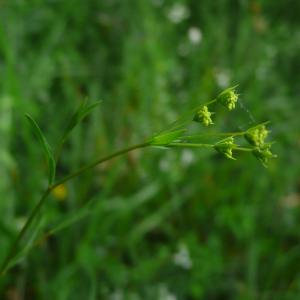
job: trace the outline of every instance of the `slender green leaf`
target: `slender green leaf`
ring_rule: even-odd
[[[69,214],[69,215],[63,217],[62,221],[57,223],[53,228],[46,233],[46,235],[52,235],[70,226],[86,217],[94,212],[90,207],[90,205],[86,205],[88,206],[80,210]]]
[[[62,142],[63,144],[69,134],[79,122],[83,120],[89,113],[101,103],[101,101],[96,102],[88,105],[86,102],[86,101],[87,100],[83,101],[77,109],[72,115],[68,125],[65,130],[62,138]]]
[[[8,269],[12,268],[13,266],[18,264],[25,259],[30,251],[34,246],[38,236],[40,236],[45,225],[46,220],[47,219],[42,216],[38,216],[40,217],[36,220],[35,220],[34,224],[31,228],[30,232],[25,236],[24,241],[23,240],[21,246],[18,250],[10,262],[7,268]]]
[[[49,185],[50,185],[54,182],[56,169],[56,164],[53,153],[52,152],[50,147],[40,128],[34,119],[28,114],[26,114],[26,117],[29,122],[43,149],[48,163],[49,179]]]
[[[153,137],[150,142],[151,142],[151,145],[167,145],[174,141],[182,136],[182,134],[187,130],[183,129],[179,129],[181,130],[177,130],[168,132],[164,132]]]

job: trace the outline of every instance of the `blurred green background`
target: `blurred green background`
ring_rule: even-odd
[[[64,186],[49,198],[39,222],[39,230],[45,233],[63,222],[76,221],[70,226],[64,226],[54,235],[37,243],[0,283],[0,299],[74,299],[149,300],[204,299],[275,300],[300,299],[300,100],[300,1],[214,0],[0,0],[0,260],[4,258],[9,245],[40,196],[47,182],[46,167],[42,152],[24,117],[29,112],[38,122],[52,145],[56,144],[67,119],[84,98],[103,103],[74,131],[64,150],[58,172],[59,178],[95,158],[139,141],[165,126],[186,110],[213,98],[226,87],[239,84],[241,103],[236,114],[229,114],[221,109],[216,116],[216,129],[224,131],[243,130],[261,121],[271,120],[272,137],[278,158],[266,170],[251,155],[240,155],[237,161],[228,161],[209,150],[172,150],[148,149],[134,152],[103,165]]]

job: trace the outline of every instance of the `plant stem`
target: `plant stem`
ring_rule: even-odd
[[[216,146],[212,144],[208,144],[190,143],[172,143],[168,145],[165,146],[168,147],[183,147],[188,148],[186,147],[197,148],[213,148]],[[252,148],[248,148],[236,146],[236,147],[231,148],[238,151],[252,152],[250,151],[254,150]]]
[[[1,266],[0,271],[0,277],[4,276],[6,272],[9,268],[11,262],[17,253],[18,248],[19,244],[27,232],[30,226],[40,211],[44,204],[47,198],[53,189],[62,184],[80,175],[86,171],[95,167],[95,166],[136,149],[140,148],[144,148],[150,145],[149,141],[144,143],[138,144],[118,151],[112,154],[96,160],[93,162],[86,165],[82,167],[78,170],[63,178],[54,184],[48,187],[40,199],[35,206],[25,224],[15,239],[12,243],[9,249],[8,253]]]
[[[201,148],[212,148],[215,146],[212,144],[207,144],[191,143],[172,143],[168,145],[165,146],[170,147],[184,147]]]
[[[150,145],[149,141],[144,143],[135,145],[118,151],[112,154],[102,158],[98,159],[93,162],[92,162],[87,165],[82,167],[78,170],[68,175],[52,185],[51,189],[53,189],[67,181],[68,181],[73,178],[78,176],[88,170],[104,162],[112,159],[116,157],[124,154],[131,151],[139,148],[143,148],[148,146]]]
[[[250,152],[254,150],[252,148],[238,147],[234,147],[233,149],[239,151],[241,151]]]
[[[217,100],[218,99],[214,99],[204,104],[203,105],[203,106],[207,106],[216,102]]]
[[[182,140],[191,140],[200,138],[204,137],[219,136],[239,136],[245,134],[245,132],[230,132],[226,133],[206,133],[193,135],[187,136],[183,136],[179,138]]]
[[[28,230],[30,226],[40,210],[52,189],[48,188],[47,189],[42,196],[32,211],[28,219],[16,238],[11,245],[8,253],[1,267],[0,276],[1,277],[3,276],[9,267],[9,265],[11,261],[15,256],[17,252],[18,246],[20,242]]]

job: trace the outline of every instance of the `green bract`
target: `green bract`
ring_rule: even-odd
[[[185,131],[185,129],[180,129],[182,130],[177,130],[168,132],[164,132],[156,135],[149,140],[150,145],[165,146],[177,140]]]

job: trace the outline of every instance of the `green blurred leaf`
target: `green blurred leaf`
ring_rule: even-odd
[[[38,236],[40,236],[43,229],[47,220],[44,216],[40,215],[34,222],[35,223],[31,224],[31,228],[30,230],[22,242],[22,246],[20,248],[16,253],[13,258],[10,262],[7,268],[7,270],[11,268],[19,263],[25,259],[30,251],[35,245]]]
[[[88,105],[85,99],[73,114],[71,117],[71,118],[68,125],[65,130],[62,138],[62,142],[63,144],[69,134],[74,128],[80,122],[95,108],[102,102],[100,101],[98,101],[94,103]]]
[[[26,114],[26,117],[30,124],[34,132],[43,148],[48,163],[49,173],[49,185],[50,185],[54,182],[56,169],[56,164],[54,156],[49,145],[40,128],[33,118],[28,114]]]
[[[154,145],[167,145],[173,142],[182,136],[182,135],[186,130],[184,129],[180,129],[182,130],[178,130],[164,133],[159,134],[155,136],[151,139],[151,144]]]
[[[91,207],[92,202],[90,202],[82,208],[63,217],[63,219],[57,222],[57,224],[50,230],[46,233],[46,236],[52,235],[68,227],[69,227],[75,223],[80,221],[81,220],[94,212],[92,208]]]

